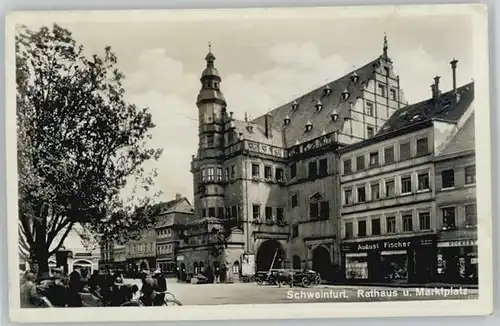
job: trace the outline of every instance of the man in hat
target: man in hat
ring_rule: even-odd
[[[155,284],[154,289],[155,293],[154,300],[154,306],[162,306],[164,302],[165,296],[165,294],[167,290],[167,284],[166,279],[161,270],[157,269],[154,273]]]

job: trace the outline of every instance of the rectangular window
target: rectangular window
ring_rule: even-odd
[[[349,205],[353,203],[353,200],[352,191],[350,188],[349,190],[345,190],[345,205]]]
[[[259,164],[252,164],[252,177],[258,178],[259,176],[260,178],[260,168]]]
[[[272,220],[273,216],[272,211],[272,207],[270,207],[266,206],[265,209],[265,216],[266,220]]]
[[[209,217],[216,217],[215,208],[216,207],[209,207],[208,211]]]
[[[224,218],[224,209],[223,207],[219,207],[218,210],[218,218],[222,218],[220,219]]]
[[[380,235],[381,233],[381,226],[380,219],[378,218],[376,219],[372,219],[371,221],[372,231],[372,235]]]
[[[401,193],[403,194],[407,194],[412,192],[412,187],[411,176],[406,176],[401,178]]]
[[[363,156],[358,156],[356,159],[356,170],[359,171],[360,171],[365,169],[365,157]]]
[[[428,154],[429,150],[428,145],[428,138],[426,137],[418,139],[417,140],[417,155],[423,155]]]
[[[429,172],[425,172],[421,173],[418,173],[418,190],[421,191],[428,190],[430,189],[429,180]]]
[[[324,176],[328,175],[328,162],[326,158],[319,160],[319,174],[322,176]]]
[[[453,169],[449,169],[449,170],[442,171],[441,175],[442,181],[442,188],[451,188],[455,186],[454,177],[454,171]]]
[[[296,163],[292,163],[290,166],[290,178],[292,179],[296,177],[297,173],[297,168]]]
[[[410,159],[411,155],[411,146],[410,142],[400,143],[400,160],[406,160]]]
[[[386,97],[386,89],[385,85],[379,84],[378,85],[379,95],[383,97]]]
[[[275,172],[276,174],[276,180],[278,181],[282,181],[284,180],[283,169],[281,168],[276,168]]]
[[[270,166],[265,166],[264,175],[265,178],[268,179],[272,179],[272,167]]]
[[[366,110],[365,114],[369,116],[373,116],[374,112],[374,108],[373,103],[369,102],[366,102],[365,112]]]
[[[475,165],[470,166],[466,167],[465,168],[465,184],[469,185],[477,183],[476,182],[476,169]]]
[[[233,217],[231,213],[231,207],[226,207],[225,210],[225,214],[226,218],[231,218]]]
[[[214,179],[214,168],[208,168],[207,171],[208,172],[207,179],[209,181],[213,181]]]
[[[294,208],[298,206],[298,195],[296,194],[294,195],[292,195],[291,198],[291,207]]]
[[[443,225],[443,229],[447,230],[449,229],[453,229],[456,227],[455,212],[455,207],[447,207],[442,209]]]
[[[299,226],[298,224],[294,224],[293,226],[292,233],[292,237],[294,238],[298,237],[299,233]]]
[[[387,232],[388,234],[392,233],[396,233],[396,218],[393,216],[389,217],[387,217],[386,220]]]
[[[344,169],[344,174],[348,174],[352,172],[352,163],[351,159],[346,159],[346,161],[345,159],[343,163]]]
[[[318,203],[310,203],[310,210],[309,208],[310,213],[310,215],[309,213],[311,219],[315,219],[318,218],[319,214],[319,210]]]
[[[430,213],[429,211],[425,211],[417,213],[419,214],[419,228],[421,231],[425,230],[429,230],[431,229],[430,224]]]
[[[358,221],[358,236],[363,237],[367,235],[366,228],[366,221],[362,220],[364,221]]]
[[[207,217],[207,214],[206,209],[202,209],[202,217]]]
[[[254,203],[253,208],[253,218],[256,219],[260,218],[260,205],[255,205]]]
[[[374,127],[370,126],[367,126],[366,131],[367,129],[367,138],[369,138],[373,137],[374,133]]]
[[[319,216],[321,220],[328,220],[329,218],[329,202],[327,201],[322,201],[318,204],[320,205],[319,210],[320,208]]]
[[[229,168],[225,168],[225,179],[228,180],[230,179],[230,172]]]
[[[210,148],[214,147],[214,136],[212,135],[208,135],[207,138],[207,147]]]
[[[478,225],[477,224],[477,205],[475,204],[468,204],[470,205],[465,205],[465,211],[466,227],[470,227]]]
[[[218,181],[222,181],[223,177],[223,169],[221,168],[217,168],[217,179]]]
[[[351,222],[346,222],[345,225],[345,237],[348,238],[352,238],[353,236],[353,223]]]
[[[203,169],[201,172],[202,178],[201,177],[202,182],[206,181],[207,179],[207,170]]]
[[[231,178],[234,179],[236,177],[235,166],[236,165],[232,165],[231,168]]]
[[[284,209],[279,207],[277,209],[277,215],[276,213],[277,221],[280,222],[284,221]]]
[[[392,146],[384,148],[384,160],[385,164],[390,164],[394,162],[394,146]]]
[[[413,224],[412,215],[411,213],[409,214],[403,214],[402,216],[403,228],[403,232],[412,232],[413,230]]]
[[[369,154],[369,158],[370,162],[369,163],[371,167],[379,165],[379,155],[378,150],[377,152],[373,152]]]
[[[391,100],[396,101],[397,101],[397,93],[395,89],[390,89],[390,96]]]
[[[234,218],[238,218],[237,210],[237,206],[232,206],[231,209],[231,217]]]
[[[395,184],[394,180],[386,180],[385,183],[385,195],[387,198],[394,197],[395,195]]]
[[[358,187],[357,189],[358,199],[357,197],[359,203],[367,201],[366,200],[366,191],[365,186],[361,186],[363,187]]]
[[[371,185],[371,200],[378,200],[380,197],[380,188],[379,183],[376,183]]]
[[[313,178],[317,176],[317,165],[316,161],[311,161],[313,162],[309,162],[308,166],[309,168],[308,170],[309,174],[309,178]]]

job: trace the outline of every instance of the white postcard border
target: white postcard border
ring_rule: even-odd
[[[459,315],[482,315],[491,313],[493,309],[493,287],[491,179],[490,100],[489,87],[487,7],[483,4],[455,4],[449,5],[325,7],[188,10],[108,11],[34,12],[18,12],[9,14],[6,18],[6,113],[7,221],[8,231],[9,309],[11,322],[77,322],[199,320],[245,319],[286,319],[352,317],[440,316]],[[320,17],[334,17],[338,15],[355,17],[387,15],[401,15],[414,16],[437,15],[446,16],[459,14],[472,16],[474,23],[474,53],[475,108],[476,138],[478,230],[479,282],[479,300],[457,300],[351,303],[317,303],[249,305],[189,306],[170,308],[145,308],[155,309],[155,313],[148,313],[144,309],[102,308],[20,309],[19,290],[19,262],[17,240],[17,196],[16,104],[14,26],[19,23],[65,21],[124,21],[137,22],[141,20],[202,20],[219,19],[240,21],[244,19],[267,18],[275,19],[316,15]]]

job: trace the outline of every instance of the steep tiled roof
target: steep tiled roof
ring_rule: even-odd
[[[438,156],[446,156],[460,153],[476,149],[475,148],[475,125],[474,112],[468,119],[464,124],[457,132]]]
[[[345,76],[321,86],[306,94],[292,101],[269,112],[271,119],[272,128],[274,133],[272,140],[278,147],[278,137],[281,137],[282,146],[286,148],[293,146],[297,141],[301,143],[318,137],[325,133],[330,133],[342,128],[344,121],[344,117],[349,117],[350,113],[349,108],[349,102],[362,95],[363,85],[373,78],[375,66],[380,63],[381,58],[379,57],[360,68],[345,75]],[[258,129],[260,134],[266,139],[263,133],[265,122],[265,115],[252,120],[260,127],[253,129]],[[331,113],[335,110],[339,117],[335,123],[330,117]],[[305,133],[305,125],[306,121],[310,121],[312,125],[312,129]],[[342,94],[346,89],[350,97],[346,100],[342,100]],[[315,106],[319,100],[322,105],[322,109],[318,112]],[[284,126],[284,120],[287,115],[290,119],[290,123]],[[292,108],[293,103],[298,103],[298,107],[294,111]],[[329,89],[331,93],[325,96],[325,89]]]
[[[175,207],[180,203],[185,200],[187,201],[188,200],[184,197],[183,197],[181,198],[180,198],[172,200],[165,202],[159,203],[155,205],[160,210],[160,214],[166,214],[166,213],[175,211]]]
[[[433,98],[418,103],[409,105],[398,110],[394,113],[375,136],[357,143],[341,148],[338,152],[343,153],[358,149],[369,144],[375,143],[392,137],[398,134],[404,134],[416,130],[430,126],[433,119],[444,120],[456,124],[470,106],[474,98],[474,84],[473,82],[457,88],[457,92],[451,91],[439,95],[437,103]],[[459,98],[458,103],[453,100],[457,98],[457,93]]]
[[[235,132],[239,135],[241,134],[242,138],[275,146],[279,147],[283,147],[283,139],[281,129],[273,128],[272,133],[272,137],[266,137],[264,123],[261,125],[251,122],[253,121],[247,122],[238,120],[234,120]],[[252,132],[248,127],[250,124],[252,127]]]
[[[406,127],[413,124],[430,119],[439,119],[451,122],[457,122],[471,104],[474,98],[474,83],[472,82],[457,89],[457,94],[452,90],[442,94],[436,100],[432,98],[418,103],[407,106],[396,111],[383,126],[377,135],[383,134]],[[455,102],[458,95],[458,103]]]

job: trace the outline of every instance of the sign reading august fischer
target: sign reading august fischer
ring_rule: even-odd
[[[397,239],[393,239],[374,241],[369,241],[357,243],[342,243],[342,250],[346,252],[362,252],[378,250],[401,250],[418,247],[433,245],[436,241],[432,238],[428,237],[424,238],[421,237],[417,238]]]

